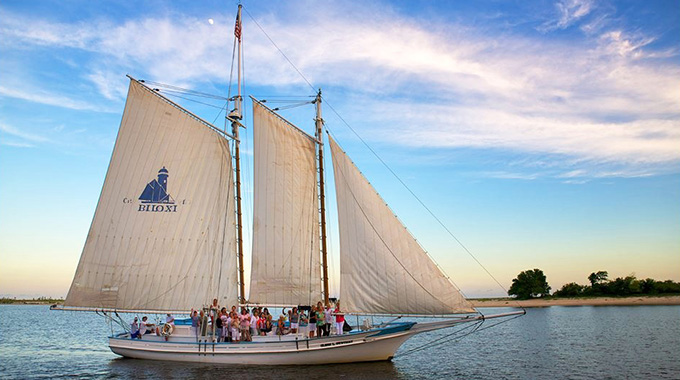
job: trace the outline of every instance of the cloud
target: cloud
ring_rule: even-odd
[[[591,0],[564,0],[556,2],[555,6],[558,18],[546,22],[537,28],[539,31],[548,32],[560,29],[565,29],[589,14],[594,9],[594,2]]]
[[[24,141],[7,140],[6,138],[2,138],[2,145],[17,147],[22,147],[27,148],[34,147],[36,143],[43,143],[51,141],[46,137],[47,136],[34,134],[26,131],[21,130],[13,126],[4,123],[0,123],[0,131],[8,135],[17,138]]]
[[[31,148],[36,146],[34,145],[29,143],[12,141],[7,141],[6,139],[2,139],[4,140],[0,141],[0,145],[22,148]]]
[[[31,90],[22,90],[15,88],[11,88],[4,86],[0,86],[0,96],[8,97],[54,106],[76,110],[94,111],[101,112],[118,112],[111,109],[102,107],[86,102],[75,100],[59,94],[54,94],[35,89]]]
[[[117,100],[124,99],[126,95],[125,81],[121,80],[123,78],[119,74],[120,71],[112,70],[105,70],[95,69],[94,71],[85,75],[85,78],[93,83],[101,94],[106,98],[110,100]]]
[[[600,36],[601,40],[605,49],[612,54],[617,54],[621,56],[632,56],[635,58],[639,58],[644,57],[641,48],[655,41],[654,38],[641,36],[637,38],[626,37],[623,31],[619,30],[615,30],[604,33]]]
[[[575,117],[555,118],[539,115],[524,115],[502,110],[464,106],[432,105],[401,103],[383,104],[374,104],[374,113],[382,116],[391,128],[401,133],[387,135],[396,142],[404,145],[427,147],[467,147],[505,149],[542,154],[556,154],[565,157],[578,157],[582,160],[598,162],[627,164],[633,166],[675,163],[680,161],[680,130],[678,121],[658,119],[638,120],[623,123],[601,122]],[[418,118],[418,124],[413,123]]]
[[[550,174],[557,177],[560,173],[581,170],[593,177],[608,171],[622,176],[661,172],[680,160],[680,64],[662,59],[678,54],[676,49],[651,49],[657,37],[626,31],[604,13],[597,14],[593,1],[567,0],[556,3],[556,16],[539,28],[545,32],[564,29],[583,21],[584,37],[570,40],[555,40],[545,36],[504,34],[461,23],[431,21],[428,25],[390,8],[389,4],[367,4],[359,14],[348,13],[347,4],[323,3],[314,7],[298,7],[294,13],[288,4],[254,15],[278,46],[314,86],[323,86],[329,102],[355,125],[361,125],[362,134],[370,139],[418,147],[503,149],[543,156],[547,166],[563,165]],[[123,71],[166,83],[189,87],[228,80],[233,27],[233,14],[211,15],[216,22],[210,26],[203,17],[142,17],[119,23],[103,20],[88,23],[62,24],[39,20],[16,20],[2,31],[29,45],[61,47],[95,53],[84,76],[109,100],[124,96],[124,82],[117,79]],[[244,21],[247,85],[271,86],[312,92],[305,82],[247,16]],[[19,93],[0,86],[0,94],[77,109],[89,109],[85,103],[47,93]],[[535,165],[528,159],[524,166]]]
[[[533,180],[538,178],[542,175],[539,173],[534,173],[514,172],[496,171],[491,172],[486,172],[480,173],[480,176],[488,178],[508,179],[527,180]]]

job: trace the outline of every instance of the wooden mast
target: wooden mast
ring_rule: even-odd
[[[233,98],[234,102],[234,108],[227,117],[231,121],[232,133],[234,137],[235,185],[236,210],[237,218],[236,224],[237,232],[237,250],[239,278],[239,292],[238,297],[239,303],[245,303],[245,286],[243,256],[243,237],[241,183],[240,162],[240,151],[239,128],[243,124],[239,123],[242,117],[241,71],[242,67],[241,20],[242,6],[243,5],[239,4],[234,34],[237,39],[238,46],[237,51],[238,57],[237,61],[238,79],[237,85],[238,89],[237,95]]]
[[[316,124],[316,136],[318,143],[318,157],[319,179],[319,193],[321,229],[321,244],[322,266],[323,274],[322,279],[323,283],[324,305],[329,305],[329,299],[328,271],[327,254],[326,220],[325,213],[325,196],[323,148],[323,121],[321,109],[321,91],[320,88],[314,102],[316,106],[316,116],[315,120]]]

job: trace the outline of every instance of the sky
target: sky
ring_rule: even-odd
[[[589,273],[605,269],[613,276],[680,280],[680,1],[663,1],[379,1],[246,1],[243,23],[245,94],[264,99],[309,97],[322,88],[325,125],[421,244],[468,297],[501,296],[519,271],[542,268],[554,291],[569,281],[586,284]],[[4,1],[0,2],[0,296],[65,296],[75,271],[101,189],[122,114],[128,82],[126,75],[223,96],[229,93],[236,2],[210,1],[66,1]],[[333,186],[328,195],[333,293],[338,291],[338,237]],[[251,211],[252,132],[250,128],[243,138],[246,212]],[[306,106],[280,112],[303,129],[313,132],[313,107]],[[183,99],[172,98],[218,126],[223,121],[218,109]],[[476,260],[413,198],[412,191],[473,255]]]

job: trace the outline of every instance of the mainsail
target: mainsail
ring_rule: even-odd
[[[340,297],[344,311],[358,313],[395,314],[450,314],[476,312],[469,303],[437,266],[398,219],[370,184],[333,139],[329,137],[332,152],[339,221],[340,245]]]
[[[136,81],[132,79],[119,132],[103,188],[77,270],[64,306],[144,310],[187,310],[216,298],[224,305],[237,303],[237,271],[235,247],[234,192],[231,159],[228,141],[208,125]]]
[[[248,301],[252,303],[287,305],[308,305],[321,299],[321,291],[318,196],[316,174],[315,140],[258,102],[253,100],[254,158],[254,210],[251,285]]]

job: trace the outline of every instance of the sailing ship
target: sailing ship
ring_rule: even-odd
[[[196,337],[187,325],[177,325],[170,336],[145,335],[142,339],[131,339],[131,333],[119,313],[166,313],[185,314],[196,305],[206,305],[216,297],[221,305],[285,307],[312,305],[321,300],[329,303],[324,172],[324,124],[321,112],[321,91],[316,96],[315,135],[308,134],[253,97],[254,171],[253,241],[249,296],[245,294],[239,134],[242,119],[241,70],[241,8],[239,4],[235,33],[239,71],[238,94],[232,98],[234,107],[227,117],[232,131],[221,130],[131,76],[127,99],[113,153],[87,239],[71,286],[62,309],[96,311],[127,330],[109,337],[110,350],[123,357],[176,361],[263,365],[336,363],[390,360],[402,343],[416,334],[521,313],[515,312],[485,316],[477,312],[417,242],[333,138],[328,136],[333,165],[340,239],[340,298],[346,315],[396,316],[392,321],[371,324],[368,319],[347,334],[309,338],[301,334],[254,336],[252,342],[231,343],[217,342],[209,328]],[[427,322],[403,321],[400,317],[428,315],[443,317]]]

